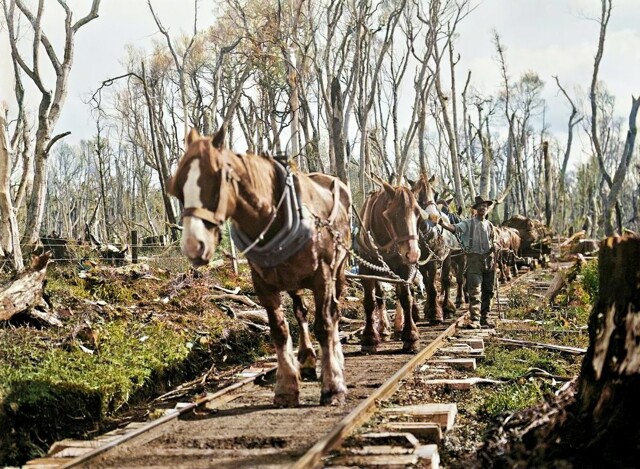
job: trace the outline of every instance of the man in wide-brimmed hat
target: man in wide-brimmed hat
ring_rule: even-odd
[[[471,322],[469,327],[474,328],[495,326],[487,319],[491,308],[491,301],[494,295],[495,277],[495,252],[492,223],[485,219],[489,208],[494,203],[477,196],[472,207],[475,211],[475,217],[467,219],[453,225],[441,219],[440,223],[444,228],[458,236],[467,255],[467,287],[469,295],[469,310]]]

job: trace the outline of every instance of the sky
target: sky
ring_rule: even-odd
[[[565,131],[570,109],[564,97],[558,93],[553,76],[557,75],[573,99],[580,88],[584,94],[590,84],[599,29],[595,18],[599,17],[601,0],[472,0],[477,8],[460,24],[457,49],[461,56],[458,72],[458,87],[462,88],[468,70],[472,70],[472,84],[483,93],[494,94],[500,89],[501,81],[493,40],[493,30],[497,31],[506,50],[505,56],[509,73],[514,80],[528,70],[536,72],[546,84],[544,94],[548,107],[546,118],[552,132],[561,138]],[[84,26],[77,34],[75,59],[69,82],[68,97],[55,133],[71,130],[72,134],[65,139],[69,144],[91,137],[94,130],[89,106],[84,103],[103,80],[123,73],[122,59],[126,56],[125,46],[149,47],[154,39],[163,41],[144,0],[103,0],[99,18]],[[614,0],[614,8],[607,35],[599,77],[616,97],[616,114],[621,118],[627,118],[632,96],[640,93],[640,4],[640,0]],[[152,0],[155,10],[172,37],[191,32],[193,27],[193,2],[182,0]],[[5,101],[15,114],[9,44],[3,26],[0,31],[0,101]],[[56,2],[46,1],[47,19],[45,30],[53,41],[62,37],[60,9]],[[199,27],[212,23],[215,1],[200,0]],[[70,0],[69,4],[75,11],[75,18],[85,16],[90,0]]]

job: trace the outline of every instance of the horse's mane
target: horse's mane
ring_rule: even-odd
[[[247,185],[251,187],[253,192],[260,194],[264,194],[276,190],[277,181],[275,177],[274,160],[270,155],[263,153],[257,154],[248,152],[244,154],[236,153],[235,156],[242,161],[247,174],[247,181],[242,181],[240,185]]]

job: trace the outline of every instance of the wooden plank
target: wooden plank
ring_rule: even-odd
[[[433,359],[429,361],[437,365],[447,365],[454,369],[467,370],[471,370],[471,371],[476,369],[476,358],[447,358],[443,359]]]
[[[425,467],[431,469],[439,469],[440,459],[438,450],[438,446],[434,444],[428,444],[420,447],[416,449],[415,454],[419,457],[420,467]]]
[[[433,403],[427,404],[392,407],[381,409],[381,412],[393,416],[401,416],[410,418],[414,421],[438,423],[444,430],[450,430],[454,425],[457,414],[457,405],[454,403]]]
[[[393,469],[403,469],[409,466],[415,466],[418,461],[418,454],[406,454],[404,455],[368,455],[370,456],[350,455],[340,456],[331,460],[332,465],[336,465],[350,467],[363,467],[378,466]]]
[[[428,443],[439,444],[442,439],[442,431],[441,427],[438,423],[430,422],[392,422],[385,425],[390,431],[399,432],[408,432],[412,434],[421,441]]]

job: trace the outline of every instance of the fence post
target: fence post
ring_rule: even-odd
[[[138,263],[138,234],[137,230],[132,230],[131,233],[132,261],[133,265]]]

